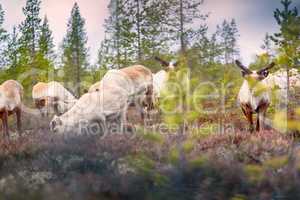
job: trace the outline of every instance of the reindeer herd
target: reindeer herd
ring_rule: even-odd
[[[118,70],[109,70],[100,81],[92,85],[86,93],[77,99],[66,89],[59,82],[39,83],[32,88],[32,97],[36,107],[44,117],[49,112],[56,113],[50,123],[50,128],[52,132],[61,134],[73,130],[79,126],[82,120],[88,123],[106,124],[106,122],[117,119],[119,123],[126,119],[125,111],[127,110],[129,105],[133,105],[138,109],[142,119],[153,109],[159,100],[161,92],[165,87],[168,80],[168,73],[176,68],[177,63],[167,62],[155,56],[155,58],[165,68],[154,74],[147,68],[141,65],[136,65]],[[270,76],[269,71],[276,64],[272,63],[259,71],[252,71],[236,60],[236,65],[241,69],[244,80],[238,95],[238,101],[247,120],[250,126],[250,131],[254,131],[253,114],[257,114],[256,131],[259,131],[264,128],[264,119],[268,108],[271,102],[270,88],[275,84],[283,85],[285,84],[275,82],[281,74],[277,72]],[[12,114],[16,114],[18,131],[21,135],[21,122],[23,86],[15,80],[7,80],[0,87],[0,115],[2,122],[2,129],[5,136],[9,138],[8,116]],[[300,77],[295,78],[295,85],[300,83]],[[295,76],[300,76],[298,72],[295,72]]]

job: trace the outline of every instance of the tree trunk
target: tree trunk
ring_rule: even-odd
[[[185,37],[184,32],[184,21],[183,6],[183,0],[180,0],[180,37],[181,47],[181,51],[184,55],[186,51]]]
[[[119,70],[120,68],[120,31],[119,16],[120,12],[119,11],[119,0],[116,0],[116,24],[117,34],[116,32],[117,39],[116,43],[118,44],[116,44],[117,48],[117,66]]]
[[[76,72],[77,70],[76,77],[76,83],[75,83],[77,90],[77,97],[80,97],[81,91],[81,87],[80,83],[81,85],[80,72],[81,68],[80,64],[80,60],[79,55],[80,55],[79,50],[77,47],[76,64],[76,69],[77,67]]]
[[[287,76],[287,91],[285,92],[287,92],[286,96],[287,94],[286,99],[287,97],[286,102],[286,110],[287,114],[286,112],[287,118],[286,118],[287,120],[287,131],[289,131],[288,125],[289,123],[289,113],[291,112],[289,103],[290,97],[290,82],[289,71],[289,67],[287,64],[286,68]]]
[[[137,40],[138,44],[138,60],[140,61],[142,59],[141,48],[141,27],[139,26],[141,26],[140,22],[141,24],[140,17],[140,0],[136,0],[137,16],[136,14],[137,20],[137,36],[138,42]]]

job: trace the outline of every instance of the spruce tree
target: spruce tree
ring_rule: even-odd
[[[63,41],[63,55],[62,60],[65,73],[65,83],[72,87],[74,89],[77,96],[80,96],[81,92],[81,76],[83,75],[84,71],[88,64],[87,60],[88,54],[88,48],[86,47],[87,43],[87,34],[85,30],[85,20],[81,16],[79,7],[76,2],[73,7],[71,12],[71,16],[68,22],[67,29],[67,33]]]
[[[13,27],[13,31],[12,32],[8,37],[7,45],[5,50],[4,51],[5,64],[11,71],[11,69],[16,70],[17,67],[19,62],[19,48],[18,37],[17,28],[15,27]]]
[[[39,40],[39,54],[40,54],[46,59],[47,59],[51,62],[53,62],[54,56],[54,45],[53,41],[52,32],[49,27],[49,23],[47,17],[48,16],[45,16],[41,27],[41,34]]]
[[[40,7],[41,1],[39,0],[27,0],[25,7],[23,8],[23,12],[25,16],[25,20],[21,23],[20,28],[21,35],[19,40],[20,46],[21,57],[22,61],[22,65],[25,65],[35,67],[34,64],[35,57],[37,53],[39,44],[40,30],[41,20],[39,16],[40,11]]]

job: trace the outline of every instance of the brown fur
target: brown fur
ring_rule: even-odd
[[[41,82],[38,83],[33,87],[32,92],[33,93],[37,94],[42,92],[42,91],[46,90],[47,86],[48,88],[47,83]]]
[[[135,66],[127,67],[119,70],[122,72],[126,74],[132,81],[141,80],[147,80],[151,79],[151,82],[153,82],[152,79],[152,71],[147,68],[141,65],[133,65]],[[153,85],[151,84],[152,85],[148,86],[146,93],[146,98],[142,100],[141,105],[146,108],[148,114],[147,115],[149,114],[150,110],[152,110],[154,106],[153,105]],[[141,113],[141,117],[144,122],[144,112],[142,109]]]
[[[250,104],[241,104],[241,106],[242,110],[250,125],[250,131],[253,132],[254,130],[253,114],[257,113],[256,127],[256,131],[258,131],[259,132],[262,127],[260,126],[264,124],[261,124],[260,121],[260,117],[258,113],[261,113],[263,116],[264,117],[267,110],[269,106],[269,102],[263,101],[262,100],[259,104],[257,109],[253,112]]]
[[[133,65],[135,66],[127,67],[119,70],[127,74],[130,79],[135,80],[141,78],[145,78],[149,76],[152,76],[152,72],[148,69],[145,67],[141,65]]]
[[[244,114],[247,119],[248,123],[249,121],[250,127],[250,128],[251,133],[254,129],[253,124],[254,126],[253,121],[253,114],[252,110],[251,105],[247,104],[241,104],[241,107]]]
[[[267,110],[270,104],[270,103],[265,101],[261,101],[258,106],[258,107],[255,112],[257,113],[261,113],[263,115],[261,116],[257,115],[257,120],[256,131],[260,131],[261,128],[265,128],[260,126],[262,126],[265,124],[260,124],[260,117],[263,117],[264,119]]]
[[[1,86],[0,84],[0,89],[7,98],[14,99],[16,94],[14,93],[13,89],[17,88],[18,92],[19,90],[19,95],[22,96],[23,96],[23,88],[21,87],[20,86],[16,81],[12,80],[7,80],[9,81],[5,81]]]

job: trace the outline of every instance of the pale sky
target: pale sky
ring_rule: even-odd
[[[216,25],[221,23],[224,19],[231,20],[231,18],[235,18],[237,22],[240,33],[239,44],[240,47],[242,60],[247,64],[252,61],[253,61],[254,55],[262,52],[260,47],[266,32],[272,33],[278,30],[273,14],[274,9],[280,6],[280,0],[205,0],[204,4],[201,8],[202,12],[211,14],[207,21],[209,28],[209,32],[214,32]],[[89,40],[88,45],[90,49],[90,57],[93,63],[96,60],[97,51],[104,36],[104,28],[103,26],[104,20],[108,15],[108,11],[107,6],[110,0],[77,0],[81,11],[82,16],[86,19],[86,28]],[[49,20],[51,31],[52,29],[56,48],[60,44],[66,32],[66,27],[67,21],[70,16],[70,12],[75,1],[76,0],[42,0],[41,17],[46,14]],[[19,24],[24,18],[22,11],[22,8],[25,4],[26,0],[0,0],[1,3],[5,11],[5,21],[4,25],[7,30],[11,31],[13,26]],[[299,7],[299,0],[294,0],[297,4]]]

